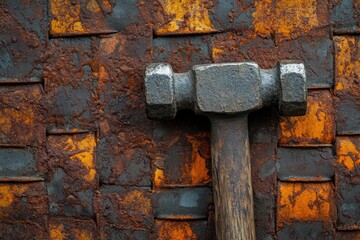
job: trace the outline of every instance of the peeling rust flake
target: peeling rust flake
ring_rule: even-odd
[[[263,36],[271,36],[273,34],[281,40],[294,38],[311,31],[316,28],[325,27],[327,23],[326,8],[327,10],[326,1],[318,0],[278,0],[274,1],[268,0],[265,1],[261,0],[256,0],[255,5],[256,10],[253,12],[255,32]]]
[[[5,88],[0,88],[0,145],[15,146],[28,146],[26,145],[35,146],[40,144],[44,141],[45,131],[43,123],[44,121],[40,105],[42,98],[42,91],[40,85],[29,85],[27,86],[9,86]]]
[[[108,0],[98,1],[95,0],[76,2],[69,0],[50,0],[50,11],[52,18],[50,24],[50,34],[53,36],[83,35],[94,33],[105,32],[114,32],[107,25],[105,21],[105,17],[103,12],[111,11],[112,7]],[[88,14],[92,17],[87,17]]]
[[[163,8],[166,15],[164,23],[155,30],[155,34],[160,35],[186,34],[203,33],[209,33],[217,31],[211,21],[209,14],[209,10],[207,6],[206,1],[200,0],[186,0],[182,1],[170,0],[161,0],[160,2]]]
[[[335,95],[335,104],[336,114],[337,130],[338,134],[344,135],[351,134],[360,134],[360,120],[359,122],[360,114],[360,84],[359,80],[360,74],[359,67],[360,69],[360,41],[358,37],[343,36],[339,36],[334,39],[335,41],[335,87],[334,91]]]
[[[94,153],[96,145],[96,140],[94,134],[90,134],[86,135],[78,135],[50,136],[48,139],[50,143],[50,147],[52,151],[58,152],[64,156],[67,156],[70,161],[72,165],[77,166],[78,170],[82,173],[80,177],[87,182],[92,183],[94,182],[96,173]],[[65,164],[62,167],[67,168]]]
[[[339,164],[349,171],[352,171],[360,165],[360,138],[358,137],[338,137],[336,141],[337,161]]]
[[[293,117],[282,117],[279,124],[280,132],[279,144],[283,146],[326,146],[332,143],[335,136],[335,124],[332,101],[332,96],[330,92],[325,90],[320,91],[315,91],[309,92],[307,113],[305,116]]]
[[[95,223],[93,220],[78,220],[70,218],[66,218],[62,217],[60,218],[56,218],[52,217],[49,221],[49,234],[50,240],[64,240],[68,239],[83,240],[91,240],[98,239],[98,236]]]
[[[156,166],[154,173],[154,187],[159,188],[169,186],[187,186],[208,185],[211,179],[210,160],[210,153],[209,134],[203,132],[201,133],[175,137],[172,144],[167,149],[169,156],[164,159],[159,159],[155,161]]]
[[[212,237],[205,231],[207,230],[206,225],[207,221],[176,221],[156,220],[155,225],[155,230],[154,235],[155,239],[170,239],[175,240],[192,239],[190,240],[197,239],[211,239]]]
[[[101,212],[100,219],[102,226],[112,226],[118,229],[137,230],[147,230],[151,229],[153,225],[152,206],[149,190],[149,188],[132,187],[126,188],[115,186],[103,185],[100,191],[101,193],[96,200],[97,207]]]
[[[281,182],[279,188],[278,202],[277,219],[277,225],[281,228],[285,223],[307,221],[316,221],[331,222],[334,216],[334,196],[331,184],[329,183],[289,183]]]

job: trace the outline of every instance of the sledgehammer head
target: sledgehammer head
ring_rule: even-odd
[[[159,63],[150,64],[146,69],[144,82],[146,102],[147,114],[149,118],[158,119],[170,119],[174,118],[178,109],[192,109],[199,114],[235,114],[246,112],[253,111],[269,104],[278,104],[280,112],[284,115],[304,115],[306,112],[307,93],[306,88],[306,75],[303,63],[296,61],[281,61],[276,68],[266,70],[260,69],[256,63],[250,62],[230,63],[195,65],[192,70],[186,73],[174,73],[169,64]]]

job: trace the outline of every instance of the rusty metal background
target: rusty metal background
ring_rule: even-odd
[[[172,122],[156,122],[146,119],[143,83],[145,65],[151,62],[166,62],[172,65],[175,72],[186,72],[195,64],[217,63],[239,61],[256,61],[261,68],[274,68],[277,61],[284,59],[303,60],[308,71],[309,102],[307,115],[302,117],[283,117],[279,119],[275,108],[265,109],[249,115],[249,125],[257,239],[360,239],[360,183],[359,179],[360,151],[360,79],[359,66],[360,2],[356,0],[185,0],[181,1],[161,0],[146,1],[142,0],[2,0],[0,4],[0,239],[215,239],[213,204],[199,194],[211,188],[210,146],[210,125],[207,119],[186,111],[180,113]],[[183,210],[186,216],[180,214],[179,195],[187,191],[199,197],[199,208]]]

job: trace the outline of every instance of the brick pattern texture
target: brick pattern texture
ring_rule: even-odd
[[[0,5],[0,239],[41,239],[61,240],[126,239],[147,240],[215,239],[214,214],[211,186],[210,123],[206,118],[187,112],[180,112],[174,121],[154,121],[146,119],[143,87],[144,67],[150,62],[166,62],[171,64],[176,72],[187,71],[195,64],[247,61],[255,61],[263,68],[273,68],[278,60],[291,59],[304,61],[307,71],[309,95],[307,115],[298,117],[281,117],[275,108],[263,109],[249,115],[252,173],[254,192],[256,232],[258,240],[317,239],[360,239],[360,0],[184,0],[180,1],[172,0],[1,0]]]

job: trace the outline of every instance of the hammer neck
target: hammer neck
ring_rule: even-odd
[[[260,70],[261,78],[261,87],[262,105],[265,106],[276,104],[278,101],[278,97],[280,89],[280,86],[278,78],[278,73],[277,68],[272,68],[274,69],[262,69]]]
[[[189,72],[177,74],[175,72],[174,77],[174,90],[175,96],[176,106],[178,110],[185,109],[192,109],[194,104],[195,89],[194,80],[194,75],[192,71],[189,71]]]

